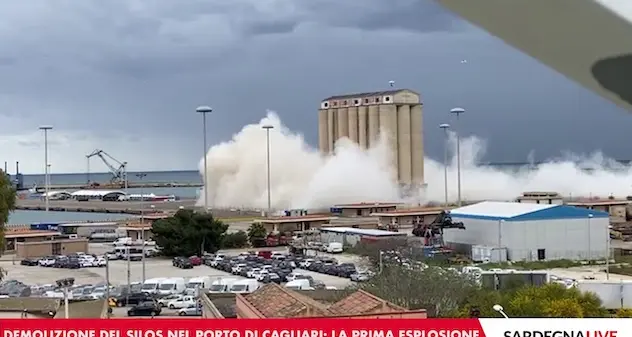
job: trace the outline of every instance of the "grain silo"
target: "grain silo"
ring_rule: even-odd
[[[319,113],[319,145],[322,153],[327,154],[332,152],[336,141],[341,138],[346,137],[355,142],[364,148],[368,148],[376,144],[380,134],[386,137],[390,151],[390,157],[383,160],[390,162],[394,176],[402,184],[408,186],[421,186],[424,182],[423,164],[424,160],[422,130],[422,106],[419,94],[407,89],[387,91],[363,93],[348,95],[332,96],[322,101]]]

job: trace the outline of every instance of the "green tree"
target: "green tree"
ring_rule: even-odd
[[[152,224],[152,229],[153,237],[157,244],[161,249],[162,254],[169,257],[182,256],[200,255],[204,252],[215,252],[220,249],[226,233],[228,226],[221,221],[214,218],[211,213],[183,209],[174,214],[172,217],[158,220]]]
[[[574,288],[569,289],[559,284],[552,283],[537,287],[533,286],[524,287],[512,293],[507,294],[505,309],[510,316],[519,317],[575,317],[580,318],[587,317],[607,317],[608,313],[606,309],[602,307],[601,302],[595,294],[582,292]]]
[[[12,185],[10,180],[6,173],[2,170],[0,170],[0,253],[4,252],[5,247],[4,246],[5,241],[4,236],[5,225],[8,221],[9,214],[15,209],[16,205],[16,190]],[[0,276],[1,279],[1,273]]]
[[[448,317],[458,315],[459,309],[459,304],[464,302],[469,295],[478,287],[473,279],[454,271],[442,269],[437,267],[430,267],[425,269],[405,267],[389,263],[383,263],[381,272],[367,282],[361,284],[360,288],[379,297],[408,309],[426,309],[432,317]]]
[[[268,233],[264,225],[260,223],[252,223],[248,230],[247,234],[249,241],[253,247],[261,247],[265,246],[265,239]]]
[[[247,247],[249,243],[249,239],[247,233],[243,231],[240,231],[232,233],[226,234],[223,241],[222,248],[228,249],[231,248],[242,248]]]
[[[620,318],[632,318],[632,309],[628,308],[623,308],[616,311],[615,317]]]

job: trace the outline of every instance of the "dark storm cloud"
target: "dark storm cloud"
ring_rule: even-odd
[[[0,58],[0,116],[10,115],[12,119],[0,119],[0,134],[21,134],[44,122],[72,130],[81,130],[100,139],[119,139],[135,145],[153,137],[169,137],[170,145],[195,166],[199,157],[200,117],[193,111],[198,104],[209,104],[215,109],[208,124],[210,143],[227,139],[244,124],[257,121],[269,109],[276,110],[292,129],[305,133],[307,140],[315,144],[315,111],[321,98],[344,92],[371,91],[386,87],[389,80],[421,92],[425,105],[425,138],[430,155],[440,155],[441,135],[436,125],[449,121],[449,109],[460,104],[469,110],[463,121],[463,132],[490,139],[489,156],[521,160],[534,148],[539,157],[557,154],[559,148],[578,150],[605,148],[616,156],[625,157],[627,150],[615,138],[632,127],[629,116],[572,84],[533,61],[449,14],[430,0],[309,0],[235,0],[231,1],[179,0],[61,0],[53,1],[0,1],[0,44],[3,49]],[[569,121],[578,135],[559,131],[568,129]],[[469,61],[467,68],[459,64],[462,58]],[[586,134],[600,134],[592,139]],[[507,149],[508,138],[513,145]]]

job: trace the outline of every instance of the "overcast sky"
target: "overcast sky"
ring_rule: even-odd
[[[478,135],[488,141],[487,161],[524,161],[533,149],[536,161],[555,156],[566,150],[583,153],[600,150],[615,158],[632,158],[625,137],[632,125],[632,116],[438,7],[429,0],[229,0],[28,0],[0,1],[0,161],[20,161],[25,172],[42,172],[43,136],[36,128],[43,124],[53,125],[50,152],[54,172],[84,172],[86,154],[99,147],[122,161],[130,161],[130,170],[195,169],[201,156],[202,144],[201,118],[193,112],[197,105],[207,104],[215,108],[208,125],[210,143],[227,140],[245,124],[258,121],[268,108],[276,111],[290,128],[304,133],[310,144],[317,144],[317,110],[321,99],[334,94],[378,90],[388,87],[388,80],[421,93],[424,104],[424,133],[427,155],[440,157],[442,144],[438,125],[449,121],[449,109],[460,105],[467,110],[462,123],[463,133]]]

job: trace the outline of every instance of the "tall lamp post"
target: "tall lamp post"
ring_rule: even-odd
[[[588,261],[590,262],[592,259],[592,247],[591,240],[592,226],[592,222],[593,214],[591,213],[592,214],[588,214],[588,219],[587,223],[588,227],[588,243],[587,241],[588,247]]]
[[[208,177],[207,154],[207,138],[206,119],[206,115],[213,111],[211,107],[207,106],[199,106],[196,110],[196,112],[202,114],[203,120],[203,136],[204,150],[203,154],[204,176],[204,187],[203,185],[204,193],[204,202],[205,212],[207,212],[209,208],[208,195]]]
[[[462,108],[453,108],[450,112],[456,116],[456,128],[457,142],[456,146],[457,172],[457,190],[458,206],[460,207],[462,206],[461,183],[461,167],[460,144],[459,121],[460,115],[466,111]]]
[[[448,188],[448,158],[449,144],[448,146],[449,138],[449,133],[448,133],[450,126],[449,124],[441,124],[439,127],[444,130],[445,139],[444,150],[444,185],[445,203],[445,207],[447,208],[449,203]]]
[[[47,213],[49,210],[49,185],[48,152],[48,131],[53,129],[53,127],[49,125],[44,125],[39,127],[39,129],[44,131],[44,158],[45,164],[44,162],[45,172],[45,209]]]
[[[267,153],[266,151],[267,157],[266,161],[267,169],[267,216],[270,216],[271,212],[271,180],[270,157],[270,130],[275,127],[271,125],[265,125],[261,127],[266,130],[266,145]]]
[[[146,279],[146,260],[145,256],[146,248],[145,238],[144,215],[144,202],[145,200],[143,184],[142,179],[148,175],[145,173],[137,173],[136,176],[139,179],[141,199],[140,209],[141,215],[140,219],[141,225],[141,229],[142,251],[142,283],[144,283]]]

